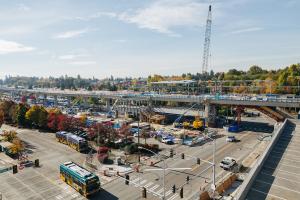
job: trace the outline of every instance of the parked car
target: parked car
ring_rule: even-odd
[[[173,138],[168,136],[163,136],[161,140],[162,143],[168,144],[172,145],[170,144],[174,144]]]
[[[226,142],[238,142],[238,139],[234,136],[229,136],[226,138]]]
[[[229,170],[233,168],[237,163],[235,159],[231,157],[225,157],[220,163],[220,167],[224,169],[225,170]]]

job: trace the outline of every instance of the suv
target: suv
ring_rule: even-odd
[[[235,136],[229,136],[226,138],[226,142],[237,142],[238,141]]]
[[[220,163],[220,167],[224,169],[224,170],[228,170],[233,169],[231,168],[237,164],[237,163],[235,159],[231,157],[225,157]]]

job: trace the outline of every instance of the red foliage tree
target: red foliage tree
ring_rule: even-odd
[[[61,114],[57,116],[58,123],[57,125],[57,129],[60,131],[66,131],[70,129],[70,117],[69,117],[65,115]]]
[[[20,100],[21,103],[26,103],[27,99],[27,97],[23,95]]]

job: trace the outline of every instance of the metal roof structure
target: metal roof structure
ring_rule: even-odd
[[[155,82],[151,82],[151,84],[185,84],[198,83],[194,80],[182,80],[178,81],[163,81]]]

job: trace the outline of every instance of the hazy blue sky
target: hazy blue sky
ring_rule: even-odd
[[[22,0],[0,0],[0,78],[8,74],[12,75],[43,76],[58,76],[67,74],[73,76],[79,74],[83,77],[93,77],[102,78],[112,75],[117,77],[132,76],[146,76],[150,74],[180,74],[186,72],[196,73],[201,71],[204,34],[209,1],[205,0]],[[252,64],[256,64],[266,68],[276,68],[300,62],[300,0],[215,0],[213,4],[212,46],[211,69],[218,71],[227,70],[231,68],[246,69]]]

